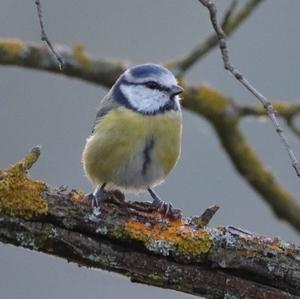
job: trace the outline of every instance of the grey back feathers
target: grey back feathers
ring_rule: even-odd
[[[120,106],[116,101],[113,101],[112,96],[110,91],[101,101],[98,107],[96,118],[93,125],[92,133],[94,133],[95,128],[101,121],[104,116],[112,110]]]

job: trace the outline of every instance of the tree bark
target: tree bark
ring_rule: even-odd
[[[39,149],[35,148],[26,158],[5,171],[0,171],[0,242],[11,244],[57,256],[80,265],[116,272],[130,277],[132,281],[193,294],[210,298],[300,298],[300,248],[295,245],[282,242],[278,239],[266,238],[231,226],[214,228],[204,226],[213,215],[217,208],[208,209],[199,217],[173,219],[152,207],[150,203],[126,202],[123,195],[118,191],[107,193],[105,200],[100,203],[100,215],[95,216],[92,211],[89,200],[76,190],[70,191],[50,188],[42,182],[34,180],[26,175],[27,169],[31,167],[39,155]]]

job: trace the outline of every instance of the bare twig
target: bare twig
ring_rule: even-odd
[[[199,228],[207,226],[220,207],[218,205],[214,205],[209,207],[199,216],[192,217],[191,222],[192,223],[198,228]]]
[[[46,33],[43,20],[42,8],[41,5],[40,0],[36,0],[35,2],[37,9],[40,26],[41,32],[41,40],[46,42],[46,43],[48,47],[55,57],[58,62],[58,63],[60,70],[62,70],[64,66],[64,62],[62,58],[55,50]]]
[[[202,42],[191,52],[187,55],[181,59],[174,61],[170,62],[168,65],[177,76],[182,76],[197,62],[213,48],[218,45],[218,39],[215,34],[211,34]],[[240,26],[264,0],[250,0],[232,16],[234,9],[234,0],[233,2],[225,14],[223,18],[223,29],[225,33],[229,36]]]
[[[41,152],[41,147],[42,146],[38,145],[34,147],[33,147],[30,152],[24,159],[25,160],[19,161],[21,162],[23,167],[25,171],[27,171],[35,164],[39,157]]]
[[[250,82],[242,75],[240,71],[233,66],[230,61],[228,50],[225,38],[225,34],[218,22],[217,15],[217,9],[215,4],[210,0],[199,0],[200,3],[208,9],[210,15],[210,19],[219,41],[219,45],[221,52],[224,65],[224,68],[234,75],[235,78],[244,86],[261,102],[265,109],[272,122],[286,149],[288,153],[294,168],[298,177],[300,177],[300,165],[294,153],[276,116],[276,112],[273,107],[271,103],[268,99],[252,86]]]

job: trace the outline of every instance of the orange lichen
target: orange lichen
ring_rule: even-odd
[[[1,173],[0,182],[0,213],[4,213],[13,216],[22,217],[28,219],[35,215],[46,214],[48,210],[48,203],[41,197],[41,193],[46,187],[43,182],[28,177],[26,171],[37,159],[36,154],[33,150],[25,159],[17,163],[7,170]]]
[[[161,244],[165,247],[167,246],[171,251],[173,247],[177,253],[188,256],[202,255],[208,252],[212,244],[209,233],[202,229],[196,229],[192,228],[185,223],[185,221],[180,219],[171,221],[167,224],[158,223],[153,226],[148,226],[145,224],[134,220],[130,220],[126,223],[125,228],[126,233],[133,239],[141,241],[149,248],[154,248],[153,244]],[[156,245],[156,250],[160,250]]]
[[[70,191],[68,195],[69,195],[69,199],[75,201],[77,201],[83,203],[86,201],[85,194],[82,190],[78,189],[74,189]]]

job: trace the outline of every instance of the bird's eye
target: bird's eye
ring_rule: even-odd
[[[150,81],[145,83],[146,87],[148,87],[150,89],[160,89],[160,85],[157,83],[153,81]]]

